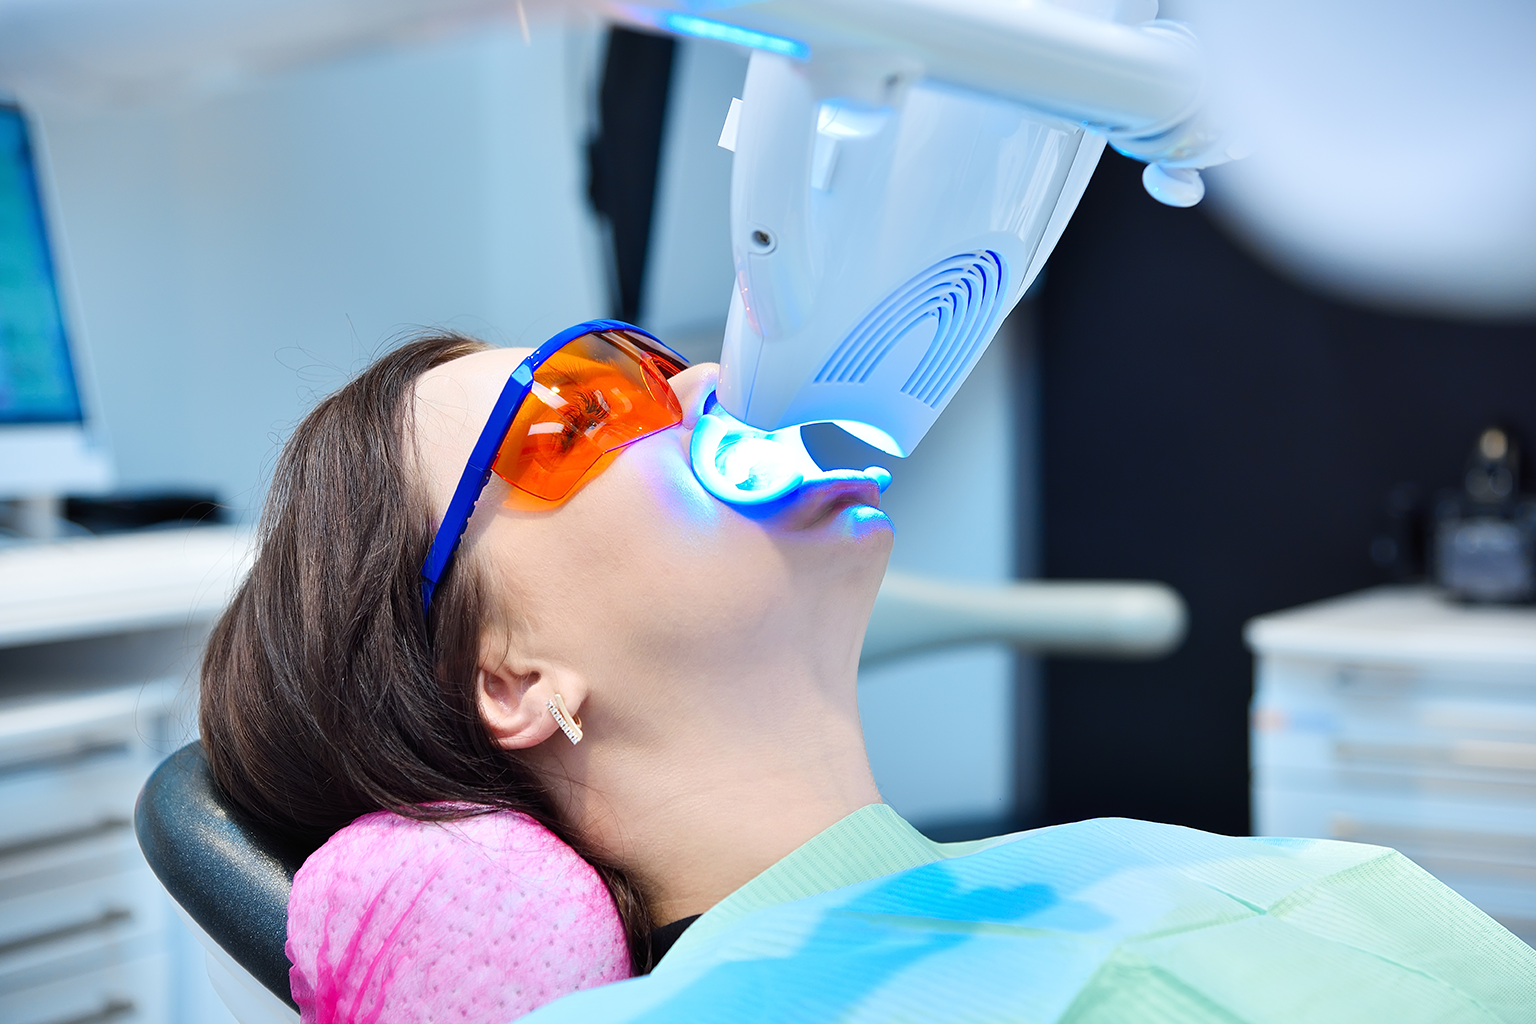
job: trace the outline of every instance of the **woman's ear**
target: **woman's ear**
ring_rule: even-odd
[[[574,680],[567,680],[563,686],[556,684],[550,672],[534,668],[519,669],[506,662],[492,665],[483,664],[477,669],[475,685],[477,706],[482,720],[495,743],[503,749],[514,750],[535,747],[560,730],[548,706],[558,691],[572,714],[578,714],[585,688]]]

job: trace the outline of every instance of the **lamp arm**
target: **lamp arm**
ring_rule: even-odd
[[[1033,653],[1117,659],[1142,659],[1162,657],[1180,646],[1187,628],[1187,607],[1178,593],[1163,583],[1034,581],[999,584],[971,584],[915,575],[888,573],[878,596],[860,659],[864,664],[917,651],[974,642],[1001,641]]]

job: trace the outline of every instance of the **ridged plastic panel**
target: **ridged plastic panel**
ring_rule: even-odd
[[[934,334],[924,354],[900,391],[932,407],[939,407],[988,340],[1006,291],[1007,264],[997,252],[987,250],[948,257],[907,281],[878,304],[837,347],[814,378],[817,383],[864,384],[902,340],[929,320],[936,320]]]

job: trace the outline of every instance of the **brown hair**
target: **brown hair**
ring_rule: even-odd
[[[520,811],[539,821],[590,861],[608,885],[623,921],[636,974],[650,968],[650,917],[638,887],[622,870],[597,858],[560,818],[538,774],[492,742],[480,718],[473,690],[487,593],[471,558],[458,557],[434,593],[430,623],[423,615],[418,575],[435,528],[427,496],[417,477],[407,428],[416,379],[435,366],[488,347],[475,339],[447,333],[416,338],[385,356],[323,402],[302,421],[282,452],[261,522],[259,552],[253,567],[211,635],[202,665],[200,719],[202,741],[216,779],[236,803],[295,842],[314,847],[360,815],[382,809],[425,821],[476,813],[428,804],[449,801]]]

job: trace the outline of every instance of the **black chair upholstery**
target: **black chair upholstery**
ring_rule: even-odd
[[[236,809],[217,787],[200,743],[195,741],[173,754],[154,771],[140,794],[135,809],[135,832],[147,861],[167,891],[216,943],[260,982],[296,1010],[289,986],[289,963],[285,955],[286,910],[294,874],[311,850],[294,848]]]

